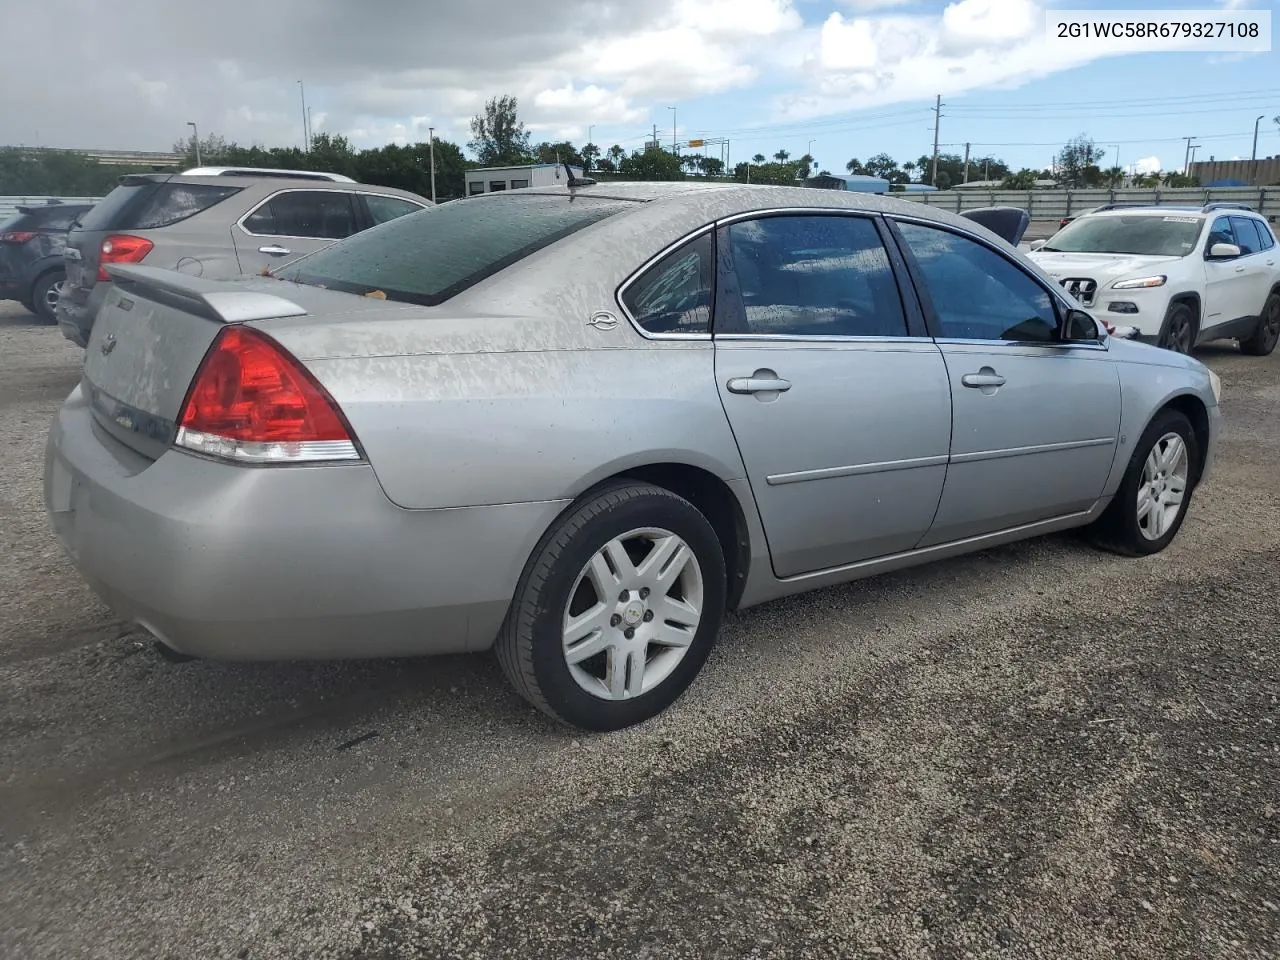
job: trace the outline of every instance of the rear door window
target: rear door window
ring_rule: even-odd
[[[453,202],[427,208],[421,215],[399,218],[307,256],[275,273],[279,278],[362,294],[380,290],[388,299],[433,306],[545,247],[607,217],[637,207],[633,202],[604,198],[549,196],[518,192],[496,197]]]
[[[242,227],[252,235],[328,239],[343,239],[357,232],[357,224],[352,194],[342,191],[315,191],[295,190],[277,194],[260,205],[243,222]]]

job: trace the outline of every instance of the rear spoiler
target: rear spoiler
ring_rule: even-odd
[[[1013,246],[1017,246],[1028,228],[1030,221],[1029,212],[1020,208],[1008,206],[997,206],[969,210],[960,215],[978,223],[1002,238]]]
[[[130,264],[106,264],[106,271],[119,283],[121,292],[135,293],[147,299],[159,301],[218,323],[228,324],[306,315],[306,309],[282,297],[257,291],[231,289],[228,282],[194,277],[161,268]]]

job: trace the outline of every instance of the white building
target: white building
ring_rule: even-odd
[[[468,169],[465,174],[467,197],[485,193],[534,187],[551,186],[565,183],[566,175],[564,165],[555,163],[539,163],[530,165]],[[584,173],[582,166],[572,166],[573,176],[579,179]]]

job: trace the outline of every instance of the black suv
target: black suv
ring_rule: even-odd
[[[16,216],[0,224],[0,300],[16,300],[46,323],[56,323],[55,310],[59,294],[65,279],[64,252],[68,231],[93,206],[52,201],[43,205],[18,207]]]

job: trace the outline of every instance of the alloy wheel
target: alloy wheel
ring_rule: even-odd
[[[1145,461],[1137,493],[1137,515],[1138,527],[1144,538],[1151,541],[1158,540],[1170,530],[1183,508],[1187,489],[1190,460],[1186,444],[1178,433],[1170,432],[1165,434],[1154,444]]]

